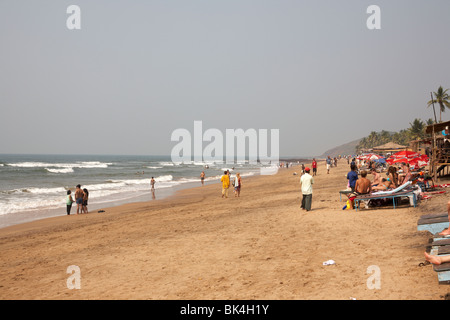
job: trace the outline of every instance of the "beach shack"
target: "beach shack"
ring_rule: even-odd
[[[430,171],[434,179],[439,179],[441,174],[448,175],[448,167],[450,164],[450,135],[449,133],[450,121],[429,125],[425,128],[426,133],[431,135],[431,148]]]
[[[427,138],[415,140],[410,141],[410,150],[420,154],[425,154],[430,157],[431,157],[432,143],[432,138],[430,137],[428,138]]]
[[[400,145],[392,142],[388,142],[388,143],[375,147],[372,149],[374,153],[381,154],[385,155],[395,153],[401,151],[407,150],[409,148],[406,146]]]

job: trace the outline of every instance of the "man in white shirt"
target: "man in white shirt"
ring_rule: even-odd
[[[303,195],[301,207],[304,210],[309,211],[311,210],[312,196],[313,191],[312,189],[312,185],[314,181],[313,177],[309,174],[310,172],[310,168],[306,167],[308,168],[305,168],[305,174],[301,176],[300,180],[302,195]]]

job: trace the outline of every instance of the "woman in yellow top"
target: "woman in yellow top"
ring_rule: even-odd
[[[230,183],[229,175],[228,174],[226,170],[221,178],[222,186],[222,198],[228,198],[228,191]]]

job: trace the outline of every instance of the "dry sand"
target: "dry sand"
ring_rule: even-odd
[[[299,187],[299,167],[281,169],[277,175],[252,177],[243,181],[241,197],[222,199],[220,183],[181,191],[171,198],[104,209],[104,213],[95,213],[57,217],[0,229],[0,299],[185,299],[189,300],[236,299],[286,300],[333,299],[346,300],[353,298],[360,300],[385,299],[441,299],[448,291],[446,286],[440,285],[431,265],[419,268],[430,233],[417,231],[417,221],[421,214],[444,212],[447,195],[436,195],[414,208],[405,206],[394,210],[391,206],[380,209],[341,210],[345,203],[340,201],[338,191],[346,187],[347,162],[343,160],[327,176],[324,163],[319,164],[319,173],[315,178],[312,211],[306,212],[300,209],[301,197]],[[80,268],[81,289],[67,289],[67,268],[73,264]],[[380,289],[369,289],[366,282],[373,275],[366,270],[375,264],[381,272]],[[323,266],[323,262],[332,259],[336,265]]]

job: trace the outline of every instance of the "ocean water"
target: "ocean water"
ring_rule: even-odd
[[[101,155],[0,155],[0,227],[53,216],[65,215],[67,190],[75,191],[75,187],[78,183],[89,191],[89,198],[88,207],[91,211],[96,209],[130,202],[143,201],[148,201],[153,199],[150,187],[150,181],[153,176],[156,180],[155,189],[156,200],[168,195],[181,188],[196,186],[200,186],[200,173],[204,170],[206,175],[205,184],[218,183],[224,170],[229,169],[233,173],[240,172],[243,177],[259,174],[261,165],[248,163],[231,165],[219,163],[213,163],[193,162],[181,164],[172,163],[170,156],[123,156]],[[72,214],[76,213],[76,203],[72,208]]]

